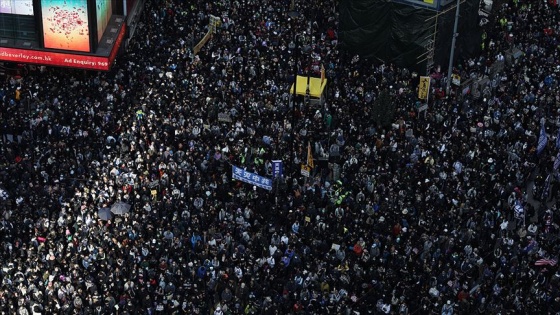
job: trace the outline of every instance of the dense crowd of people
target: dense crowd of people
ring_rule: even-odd
[[[297,2],[298,17],[289,17],[290,1],[223,0],[214,2],[153,0],[147,2],[136,36],[109,73],[91,73],[45,68],[6,81],[1,91],[2,153],[0,157],[1,214],[0,223],[0,314],[521,314],[531,312],[556,315],[560,310],[556,206],[556,134],[560,124],[558,81],[558,38],[560,30],[557,7],[545,2],[514,1],[496,6],[486,31],[484,50],[479,58],[462,60],[455,70],[463,78],[477,80],[491,73],[491,65],[502,61],[508,64],[483,87],[443,95],[446,77],[432,69],[430,101],[422,113],[417,98],[418,74],[389,64],[378,64],[338,50],[337,0]],[[299,96],[292,111],[290,90],[295,62],[301,75],[319,76],[323,65],[328,83],[324,106]],[[231,178],[232,165],[271,179],[273,160],[283,160],[283,175],[269,191]],[[394,123],[378,126],[372,117],[378,96],[385,92],[394,108]],[[209,14],[222,18],[213,38],[195,55],[192,49],[208,30]],[[309,144],[315,162],[309,178],[300,175],[300,165],[306,161]],[[537,196],[526,188],[536,174],[545,178]],[[131,205],[121,215],[108,212],[116,203]],[[296,33],[301,47],[312,47],[295,60]],[[523,55],[504,58],[513,46]],[[541,125],[548,135],[546,144],[541,136]]]

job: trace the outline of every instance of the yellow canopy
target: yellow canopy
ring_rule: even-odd
[[[325,88],[327,83],[327,78],[323,79],[314,77],[309,77],[309,89],[310,97],[320,98]],[[299,95],[306,96],[308,78],[307,76],[303,76],[297,75],[297,86],[296,93]],[[294,90],[294,84],[292,84],[290,88],[290,94],[293,94]]]

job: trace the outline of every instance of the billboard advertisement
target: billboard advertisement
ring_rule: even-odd
[[[34,50],[19,49],[15,48],[0,47],[0,60],[5,61],[53,66],[69,67],[90,70],[108,71],[114,61],[125,34],[125,25],[123,25],[121,29],[109,56],[82,55],[69,53]]]
[[[112,14],[112,0],[96,0],[96,8],[97,26],[98,42],[100,41],[105,31]]]
[[[44,48],[89,52],[91,51],[89,35],[87,0],[41,0],[41,4],[44,44]]]
[[[0,13],[12,14],[27,15],[34,15],[33,6],[33,0],[0,0]]]

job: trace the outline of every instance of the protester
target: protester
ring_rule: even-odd
[[[542,184],[540,191],[552,191],[539,204],[527,188],[535,174],[555,174],[556,136],[559,120],[557,8],[545,3],[514,2],[495,9],[496,23],[487,24],[488,43],[480,58],[462,61],[456,70],[464,78],[481,78],[495,61],[509,64],[483,88],[444,96],[446,78],[433,70],[429,106],[425,112],[417,112],[417,74],[390,64],[378,64],[338,51],[336,1],[297,3],[300,18],[288,18],[289,3],[246,0],[242,1],[149,1],[128,52],[119,58],[110,73],[94,73],[46,68],[3,83],[1,110],[2,120],[0,255],[0,313],[11,314],[472,314],[555,313],[560,311],[556,201],[556,178]],[[313,51],[298,58],[298,72],[319,77],[323,64],[328,81],[325,106],[313,105],[299,97],[292,112],[289,90],[293,77],[296,33],[301,47],[309,44]],[[272,160],[283,160],[285,176],[270,191],[232,179],[231,168],[237,166],[270,179],[272,175]],[[382,93],[388,94],[395,109],[394,122],[386,127],[375,125],[372,106]],[[210,14],[222,18],[216,33],[196,56],[192,49],[207,31]],[[309,143],[315,162],[309,178],[299,175],[300,164],[306,162]],[[118,201],[132,206],[125,214],[111,214],[110,210]],[[513,45],[522,51],[521,58],[507,55]],[[541,123],[551,141],[541,141]]]

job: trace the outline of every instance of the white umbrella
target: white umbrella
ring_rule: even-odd
[[[113,214],[120,215],[128,213],[130,211],[131,205],[127,203],[121,202],[117,202],[111,206],[111,211]]]

